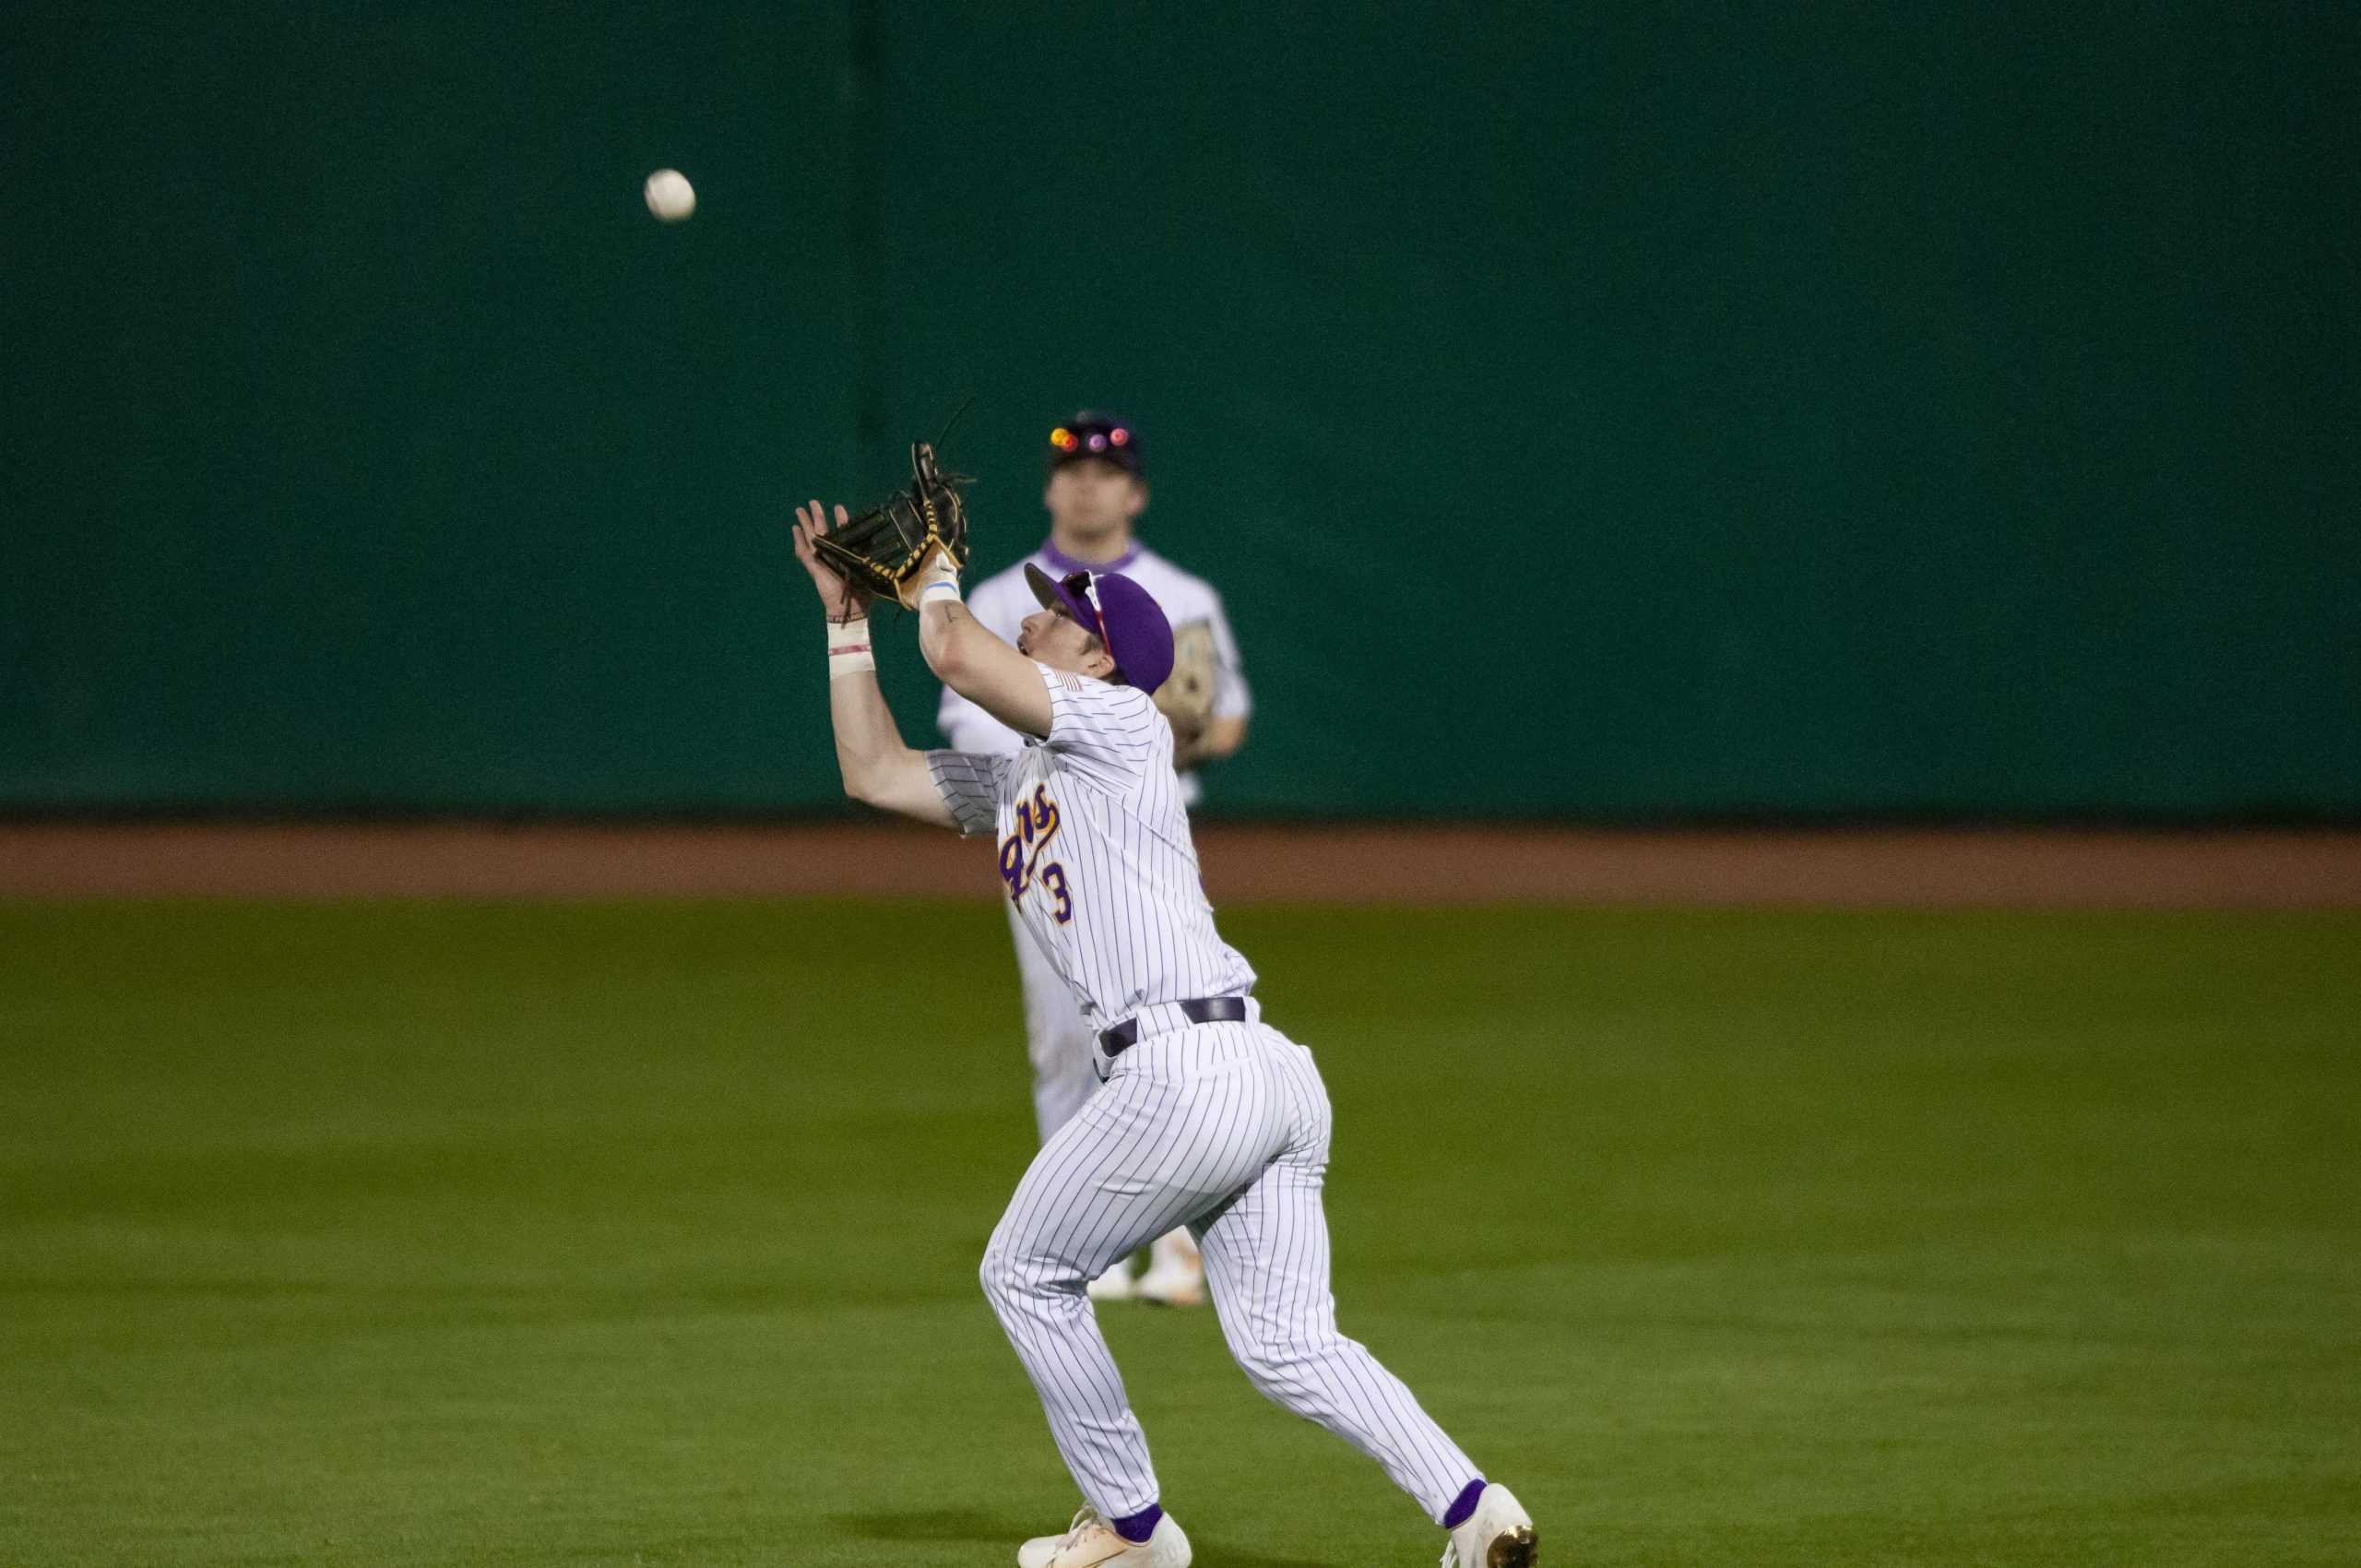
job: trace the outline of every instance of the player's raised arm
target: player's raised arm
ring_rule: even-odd
[[[877,684],[867,616],[869,596],[848,583],[822,560],[811,542],[829,531],[825,510],[815,499],[798,509],[793,536],[796,554],[813,579],[827,616],[831,719],[844,787],[848,796],[872,805],[937,826],[955,827],[959,826],[934,782],[925,754],[906,745]],[[840,529],[848,519],[845,506],[835,507],[835,522]]]
[[[976,621],[959,598],[955,563],[940,551],[927,565],[919,593],[919,639],[921,651],[931,670],[944,684],[1014,731],[1038,738],[1047,738],[1052,723],[1052,707],[1036,661]]]

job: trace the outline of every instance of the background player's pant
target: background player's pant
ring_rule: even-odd
[[[1054,1438],[1087,1502],[1110,1519],[1137,1512],[1159,1499],[1146,1443],[1084,1290],[1086,1282],[1145,1241],[1184,1221],[1197,1232],[1228,1345],[1257,1389],[1284,1407],[1333,1431],[1377,1461],[1437,1522],[1478,1470],[1361,1345],[1338,1334],[1330,1288],[1328,1236],[1321,1199],[1332,1113],[1311,1052],[1255,1022],[1196,1026],[1147,1037],[1115,1060],[1108,1084],[1039,1150],[993,1234],[980,1270],[986,1292],[1043,1401]]]
[[[1096,1072],[1092,1035],[1076,1004],[1074,991],[1051,965],[1037,940],[1026,930],[1013,902],[1003,902],[1010,921],[1021,980],[1037,1119],[1044,1144],[1071,1119],[1099,1087]]]

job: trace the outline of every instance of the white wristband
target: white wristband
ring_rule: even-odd
[[[867,618],[861,617],[843,624],[830,623],[828,626],[828,657],[829,675],[832,680],[843,675],[873,671],[875,667]]]

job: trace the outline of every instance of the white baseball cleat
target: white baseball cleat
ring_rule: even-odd
[[[1119,1301],[1132,1300],[1135,1293],[1135,1285],[1131,1270],[1131,1257],[1127,1254],[1120,1258],[1086,1287],[1086,1293],[1093,1301]]]
[[[1192,1553],[1185,1534],[1169,1514],[1160,1517],[1147,1542],[1133,1543],[1121,1537],[1094,1508],[1080,1509],[1065,1535],[1032,1538],[1021,1546],[1016,1556],[1020,1568],[1189,1568]]]
[[[1133,1294],[1140,1300],[1160,1305],[1180,1307],[1203,1305],[1206,1299],[1204,1270],[1199,1249],[1185,1228],[1158,1238],[1151,1249],[1149,1268],[1133,1284]]]
[[[1537,1537],[1532,1520],[1507,1488],[1488,1482],[1480,1493],[1475,1511],[1465,1522],[1452,1530],[1440,1568],[1531,1568],[1537,1561]]]

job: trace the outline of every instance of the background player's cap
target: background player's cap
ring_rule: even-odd
[[[1098,457],[1112,461],[1135,477],[1145,479],[1143,452],[1137,429],[1122,416],[1085,409],[1052,428],[1049,437],[1049,460],[1052,470],[1069,461],[1087,457]]]
[[[1025,567],[1027,581],[1043,608],[1064,608],[1079,624],[1097,636],[1127,683],[1152,695],[1170,674],[1174,660],[1174,639],[1168,618],[1152,595],[1136,582],[1120,574],[1078,572],[1056,580],[1028,561]]]

